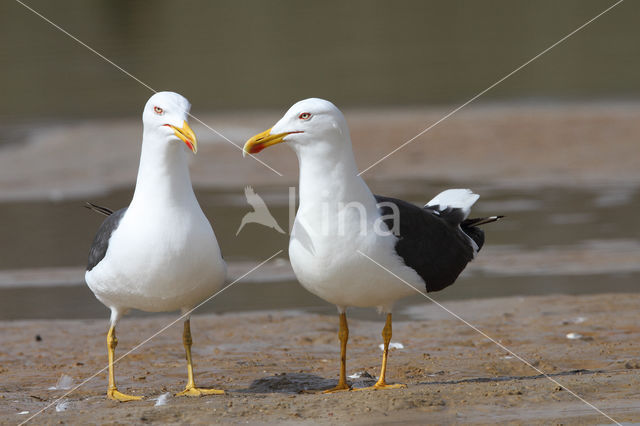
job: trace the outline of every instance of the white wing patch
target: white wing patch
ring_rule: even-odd
[[[474,193],[469,189],[449,189],[440,193],[425,205],[425,207],[439,206],[439,210],[444,210],[448,208],[452,208],[461,209],[464,213],[464,218],[467,218],[474,203],[479,199],[479,195]]]

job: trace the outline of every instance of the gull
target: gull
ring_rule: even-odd
[[[190,104],[182,95],[170,92],[158,92],[149,99],[143,110],[143,133],[140,163],[134,195],[129,206],[115,212],[99,207],[93,208],[107,216],[96,234],[90,249],[85,279],[96,298],[111,310],[110,325],[107,337],[109,367],[107,397],[122,402],[141,399],[143,397],[124,394],[117,389],[114,374],[114,356],[117,343],[116,326],[120,318],[131,309],[155,312],[182,310],[184,316],[183,343],[186,354],[188,379],[185,389],[177,395],[195,396],[225,393],[221,390],[197,388],[194,383],[191,349],[190,311],[199,303],[221,288],[226,280],[226,266],[212,228],[200,207],[193,191],[188,168],[188,153],[197,153],[197,140],[187,121]]]
[[[289,243],[290,262],[299,282],[310,292],[337,306],[340,317],[339,334],[341,357],[340,374],[337,386],[325,392],[351,390],[346,380],[346,351],[349,332],[346,314],[347,307],[376,307],[387,315],[383,332],[383,355],[380,376],[372,389],[401,388],[403,384],[387,384],[386,377],[389,344],[392,336],[392,309],[395,301],[419,291],[438,291],[452,284],[484,244],[484,233],[477,226],[498,220],[502,216],[468,219],[471,207],[480,197],[467,189],[450,189],[439,194],[423,207],[393,198],[374,195],[358,173],[347,123],[341,111],[329,101],[313,98],[295,103],[273,127],[249,139],[244,146],[244,153],[255,154],[270,146],[284,142],[295,151],[299,162],[299,185],[300,201]]]

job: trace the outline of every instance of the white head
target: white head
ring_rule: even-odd
[[[187,99],[177,93],[171,92],[159,92],[150,97],[145,106],[143,113],[143,122],[145,134],[154,136],[154,139],[167,143],[184,142],[189,149],[195,154],[197,151],[197,140],[194,133],[188,124],[188,115],[191,106]]]
[[[347,123],[341,111],[331,102],[317,98],[310,98],[298,102],[292,106],[278,122],[271,128],[249,139],[244,146],[244,153],[255,154],[267,147],[278,143],[285,142],[298,152],[307,150],[316,151],[327,151],[331,152],[342,151],[346,148],[351,150],[351,145]]]

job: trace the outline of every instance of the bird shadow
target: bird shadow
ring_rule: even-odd
[[[327,379],[313,374],[305,373],[282,373],[271,376],[263,377],[255,380],[245,389],[236,390],[239,393],[289,393],[293,394],[321,392],[321,391],[335,387],[338,382],[336,379]],[[369,385],[368,380],[364,384]],[[360,383],[352,383],[356,385]]]
[[[234,392],[241,393],[259,394],[278,393],[298,394],[305,393],[316,393],[334,387],[339,382],[335,379],[327,379],[310,373],[282,373],[256,379],[246,389],[240,389]],[[482,377],[454,380],[427,381],[415,383],[415,385],[445,385],[471,383],[500,382],[529,380],[533,380],[548,377],[556,377],[576,375],[586,375],[602,373],[602,370],[595,370],[577,369],[544,375],[543,374],[527,376],[512,376]],[[375,381],[375,377],[365,373],[362,377],[349,381],[354,388],[371,386]]]

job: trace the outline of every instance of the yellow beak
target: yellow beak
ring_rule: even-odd
[[[244,146],[243,151],[243,156],[247,154],[255,154],[270,146],[283,142],[284,137],[290,134],[295,133],[301,133],[299,132],[288,132],[271,135],[271,128],[265,131],[254,136],[247,141]]]
[[[180,139],[185,142],[185,143],[194,154],[197,153],[197,139],[195,134],[186,121],[184,121],[183,128],[178,128],[171,125],[166,125],[173,129],[176,136]]]

